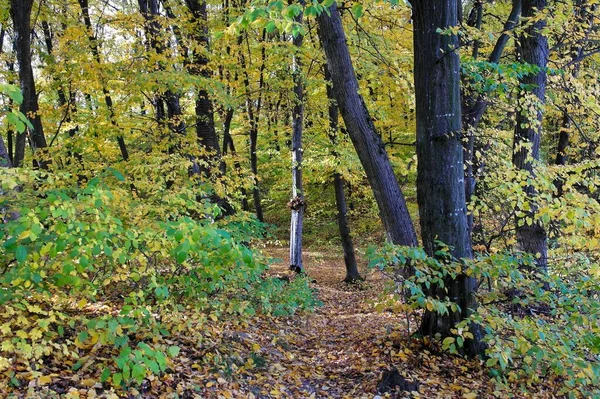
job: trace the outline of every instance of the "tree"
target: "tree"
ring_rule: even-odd
[[[334,171],[334,185],[336,202],[338,225],[344,256],[344,261],[346,269],[346,276],[344,281],[350,283],[362,280],[358,270],[354,247],[347,217],[347,207],[345,194],[344,190],[345,182],[340,171]],[[332,146],[332,154],[334,157],[337,165],[340,161],[340,157],[337,148],[339,144],[338,135],[338,128],[339,110],[333,94],[331,79],[327,65],[324,65],[324,71],[327,88],[327,95],[329,102],[328,108],[329,122],[329,136]]]
[[[0,167],[12,167],[12,165],[8,152],[4,143],[4,141],[1,135],[0,136]]]
[[[207,79],[211,79],[211,72],[208,66],[209,38],[207,14],[207,5],[205,0],[185,0],[185,3],[191,14],[191,37],[195,43],[192,45],[191,58],[187,65],[187,69],[191,75],[202,77]],[[205,88],[198,88],[196,95],[195,105],[196,123],[196,133],[201,145],[209,154],[210,163],[214,166],[219,164],[221,155],[220,151],[219,142],[216,132],[215,126],[213,105]]]
[[[97,39],[94,33],[90,16],[88,0],[78,0],[85,26],[87,30],[89,43],[91,51],[98,68],[102,68],[102,61],[100,53],[100,47]],[[115,129],[120,130],[117,120],[117,116],[114,107],[112,97],[106,83],[105,78],[102,72],[100,72],[100,78],[105,104],[109,112],[109,119],[111,124]],[[122,159],[125,161],[129,161],[129,153],[123,136],[120,131],[117,135],[117,141],[121,154]]]
[[[327,59],[327,63],[333,85],[333,93],[343,118],[346,128],[366,174],[379,208],[379,214],[388,237],[393,243],[402,245],[417,246],[417,239],[403,195],[394,173],[381,137],[377,133],[363,99],[358,90],[358,83],[348,48],[340,14],[335,3],[329,7],[329,13],[322,12],[317,18],[319,30],[318,34]]]
[[[158,0],[138,0],[140,11],[145,21],[145,29],[147,40],[147,50],[149,54],[149,59],[152,59],[152,51],[156,56],[157,60],[156,65],[150,66],[157,71],[165,71],[165,65],[164,58],[165,48],[161,23],[159,20],[160,14]],[[170,129],[176,133],[184,133],[186,129],[186,125],[183,121],[179,95],[173,92],[171,88],[163,89],[161,88],[155,93],[153,101],[157,120],[159,125],[164,124],[165,119],[168,119]]]
[[[467,93],[463,93],[462,98],[461,110],[462,114],[462,128],[467,140],[464,146],[465,180],[465,192],[467,203],[471,201],[476,189],[477,170],[482,166],[475,154],[481,147],[481,143],[477,141],[475,132],[489,104],[489,100],[482,94]],[[489,63],[498,64],[510,37],[510,33],[517,25],[520,17],[522,0],[513,0],[510,14],[504,26],[503,31],[497,40],[492,52],[488,58]],[[477,15],[477,21],[481,24],[481,15],[483,6],[479,1],[475,7],[475,11]],[[469,230],[472,232],[473,226],[473,215],[470,211],[467,218]],[[477,58],[479,48],[476,41],[473,50],[473,59]]]
[[[33,4],[33,0],[10,0],[10,11],[13,22],[16,42],[16,50],[19,69],[19,77],[23,98],[20,109],[22,113],[30,118],[33,128],[29,130],[30,144],[35,153],[39,149],[45,148],[47,145],[43,129],[41,118],[38,112],[39,108],[38,101],[31,60],[31,13]],[[16,167],[21,166],[25,155],[26,137],[25,132],[21,133],[17,133],[16,146],[13,163]],[[42,160],[36,160],[42,168],[47,164]]]
[[[546,80],[546,68],[548,60],[548,42],[542,31],[546,25],[545,18],[539,18],[539,13],[543,13],[547,0],[523,0],[522,13],[524,30],[520,37],[522,62],[535,67],[535,71],[529,73],[520,78],[519,84],[526,89],[519,94],[519,103],[520,109],[517,114],[513,150],[513,163],[516,168],[526,172],[529,179],[535,179],[535,164],[540,158],[540,152],[543,112],[543,106],[545,102]],[[537,205],[535,198],[537,191],[533,184],[528,183],[525,189],[527,206],[517,210],[516,225],[516,231],[517,243],[522,250],[535,256],[537,265],[541,271],[545,271],[547,267],[547,252],[548,248],[546,231],[540,220],[536,220]]]
[[[302,139],[304,119],[304,81],[302,71],[302,56],[301,52],[303,41],[303,34],[299,33],[293,38],[293,44],[295,51],[293,58],[292,74],[294,82],[294,102],[292,118],[292,198],[289,203],[291,211],[290,234],[290,269],[298,273],[303,272],[302,253],[302,241],[303,219],[306,206],[302,182],[302,164],[303,154]],[[299,24],[303,23],[303,15],[301,11],[295,18],[295,22]]]
[[[467,225],[467,214],[464,185],[462,136],[461,131],[460,71],[457,35],[446,30],[457,26],[459,1],[455,0],[435,0],[427,1],[413,0],[414,48],[414,70],[417,126],[417,197],[423,246],[428,256],[434,256],[440,247],[440,242],[449,247],[450,254],[457,260],[472,257],[471,241]],[[459,274],[456,279],[447,278],[444,282],[444,287],[434,287],[433,294],[441,298],[447,297],[459,306],[459,310],[443,315],[428,309],[424,314],[420,329],[423,334],[432,336],[439,332],[442,336],[451,336],[451,330],[456,324],[469,317],[476,305],[475,296],[476,280],[464,274]],[[471,324],[472,339],[465,341],[465,351],[472,356],[482,351],[480,328]]]

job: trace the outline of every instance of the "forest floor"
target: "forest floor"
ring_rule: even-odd
[[[494,392],[495,384],[488,376],[480,361],[468,361],[429,349],[422,348],[420,341],[408,339],[407,323],[403,316],[389,312],[377,312],[374,307],[381,298],[385,281],[383,276],[376,271],[361,270],[366,281],[358,285],[348,285],[342,282],[345,272],[343,259],[339,253],[308,251],[304,253],[306,270],[322,304],[314,313],[297,315],[290,318],[257,318],[247,325],[225,327],[222,336],[230,341],[226,346],[231,357],[242,353],[244,349],[253,351],[253,368],[237,367],[229,373],[220,372],[213,375],[212,381],[203,381],[204,387],[194,391],[183,389],[191,397],[240,398],[372,398],[378,397],[467,398],[507,397],[507,392]],[[377,387],[383,372],[395,366],[408,381],[419,381],[418,392],[397,392],[379,393]],[[289,276],[286,263],[287,248],[268,248],[265,252],[278,259],[269,272],[283,276]],[[413,331],[416,325],[414,319],[410,324]]]
[[[211,317],[201,323],[196,334],[183,333],[170,336],[167,343],[181,347],[181,352],[170,364],[168,373],[158,376],[148,376],[141,385],[130,388],[128,398],[254,398],[410,398],[460,398],[553,397],[552,393],[544,391],[546,387],[529,387],[538,394],[525,395],[498,389],[480,360],[469,361],[443,352],[435,346],[423,347],[422,341],[409,337],[406,319],[400,314],[389,311],[379,312],[375,310],[384,290],[385,278],[377,271],[361,269],[366,281],[356,285],[348,285],[342,282],[345,275],[343,258],[338,251],[305,251],[305,267],[322,306],[311,313],[303,313],[288,317],[253,316],[249,319]],[[64,365],[57,365],[53,379],[42,386],[30,383],[28,392],[15,397],[50,398],[116,398],[121,397],[98,382],[98,375],[85,365],[77,373]],[[406,380],[418,382],[417,391],[394,391],[379,394],[378,385],[384,372],[394,367]],[[268,273],[281,276],[291,276],[286,266],[287,248],[268,248],[264,251],[277,260]],[[417,324],[411,319],[410,327],[413,332]]]

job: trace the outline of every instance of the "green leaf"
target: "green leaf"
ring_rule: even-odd
[[[132,368],[132,378],[135,379],[138,383],[142,381],[144,379],[145,375],[145,369],[139,364],[135,364]]]
[[[104,383],[105,382],[107,381],[111,374],[111,372],[109,368],[107,367],[105,367],[100,377],[100,382]]]
[[[454,337],[447,337],[443,340],[442,344],[444,348],[448,348],[450,345],[454,343],[455,339]]]
[[[488,360],[487,358],[486,365],[488,367],[492,367],[496,365],[498,361],[498,359],[496,358],[489,358]]]
[[[364,14],[363,5],[359,3],[352,5],[352,13],[356,19],[358,19]]]
[[[26,260],[27,256],[27,250],[24,246],[20,245],[17,248],[15,255],[15,257],[18,263],[21,264]]]
[[[120,386],[123,379],[123,375],[120,373],[115,373],[112,378],[113,382],[114,385],[119,386]]]
[[[182,250],[178,252],[177,251],[176,258],[177,263],[181,264],[182,263],[187,259],[187,252],[186,250]]]
[[[111,167],[107,168],[107,170],[111,172],[118,180],[122,182],[125,181],[125,178],[121,172]]]
[[[168,355],[171,357],[176,357],[179,353],[180,352],[180,348],[177,346],[170,346],[167,351]]]
[[[265,30],[267,33],[271,33],[276,29],[276,25],[274,21],[269,21],[265,26]]]

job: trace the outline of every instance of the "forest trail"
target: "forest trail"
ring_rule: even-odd
[[[239,346],[253,348],[256,367],[249,369],[237,369],[229,375],[222,375],[208,388],[202,389],[202,397],[297,398],[372,398],[377,397],[377,386],[383,371],[396,367],[407,380],[417,380],[420,384],[419,392],[412,397],[435,398],[471,398],[494,397],[494,385],[478,361],[472,362],[446,355],[435,355],[421,347],[417,340],[410,343],[406,335],[406,322],[403,316],[388,311],[376,312],[375,306],[383,291],[384,279],[378,272],[362,268],[361,273],[368,279],[359,286],[349,286],[342,282],[345,270],[341,254],[307,250],[304,255],[306,269],[322,305],[314,313],[298,315],[288,318],[270,318],[258,317],[246,326],[235,326],[222,335],[229,338],[229,349]],[[277,275],[290,276],[286,266],[287,248],[268,248],[265,252],[277,259],[270,272]],[[380,397],[411,397],[409,392],[393,392]],[[414,319],[410,327],[415,330]]]

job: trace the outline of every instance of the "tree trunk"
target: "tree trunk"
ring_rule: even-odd
[[[9,127],[7,131],[7,147],[2,143],[9,165],[12,166],[14,153],[13,138],[14,134],[13,130]],[[0,55],[4,54],[4,41],[6,30],[4,26],[0,30]],[[8,61],[6,62],[8,70],[12,74],[14,71],[14,61]],[[8,102],[9,107],[12,108],[13,103],[12,99],[9,99]],[[8,84],[13,84],[13,82],[9,80]],[[0,137],[1,140],[1,134]]]
[[[168,119],[168,126],[171,131],[175,133],[185,133],[186,126],[182,116],[182,112],[180,104],[180,97],[170,89],[163,90],[159,89],[155,94],[155,107],[158,124],[162,124],[165,117]],[[159,20],[160,14],[158,0],[138,0],[140,11],[145,20],[145,28],[147,39],[148,47],[153,49],[159,56],[165,53],[165,45],[161,35],[162,27]],[[166,69],[164,63],[157,62],[156,69],[162,71]],[[174,152],[174,146],[170,145],[169,152]],[[177,26],[172,30],[179,32]],[[156,82],[160,85],[161,82]]]
[[[16,51],[19,68],[19,76],[23,99],[19,110],[28,117],[33,127],[29,132],[30,144],[34,152],[47,146],[40,115],[38,112],[38,102],[31,60],[31,23],[30,19],[32,10],[33,0],[10,0],[10,13],[12,18],[16,40]],[[16,167],[21,166],[25,153],[26,137],[26,133],[17,133],[16,145],[16,149],[13,162]],[[42,160],[37,164],[44,169],[48,164]]]
[[[475,192],[478,172],[482,167],[478,158],[474,155],[481,147],[475,137],[475,131],[488,106],[489,102],[484,95],[471,93],[463,95],[461,104],[462,118],[462,129],[467,138],[464,148],[465,192],[467,203],[469,203]],[[491,54],[487,60],[491,63],[498,63],[510,37],[510,33],[518,23],[521,11],[521,0],[513,0],[510,14],[504,26],[504,30],[498,39]],[[468,212],[467,219],[469,231],[472,232],[473,228],[473,212]],[[480,7],[478,12],[482,12]]]
[[[532,89],[520,93],[519,98],[522,110],[517,113],[513,152],[513,163],[517,169],[526,171],[532,179],[535,178],[534,162],[539,161],[543,113],[543,105],[545,101],[546,77],[546,67],[549,53],[547,38],[541,33],[547,22],[543,19],[539,19],[526,27],[524,32],[521,36],[521,49],[522,61],[542,68],[539,72],[526,75],[520,79],[519,83]],[[546,231],[541,222],[535,220],[537,205],[535,198],[537,193],[533,185],[527,185],[525,190],[529,203],[528,209],[520,210],[520,214],[516,218],[516,229],[517,243],[522,250],[536,257],[536,264],[540,271],[545,272],[547,268],[547,236]],[[522,12],[524,23],[529,23],[529,18],[536,17],[538,12],[543,12],[548,0],[523,0],[523,7]],[[528,111],[531,107],[535,108],[535,114],[531,115]]]
[[[0,136],[0,167],[12,167],[12,163],[9,156],[8,152],[5,146],[4,141],[1,135]],[[0,186],[0,191],[2,190]]]
[[[196,122],[196,133],[201,147],[208,152],[208,158],[210,166],[219,166],[221,156],[218,139],[215,127],[213,105],[205,88],[199,88],[197,92],[195,104]],[[206,1],[204,0],[184,0],[192,15],[192,37],[198,45],[203,47],[208,52],[209,44],[208,27]],[[211,72],[208,68],[208,58],[203,54],[202,50],[194,49],[192,53],[191,63],[188,68],[189,72],[195,76],[200,76],[207,79],[211,78]]]
[[[93,28],[90,17],[88,0],[78,0],[82,13],[84,23],[88,32],[88,37],[92,54],[99,68],[102,68],[102,64],[100,54],[98,42],[93,32]],[[111,123],[115,129],[120,130],[116,119],[116,115],[113,104],[112,98],[102,75],[103,72],[100,72],[101,76],[100,77],[105,103],[108,109]],[[129,156],[126,144],[122,135],[118,133],[117,137],[117,141],[121,154],[123,160],[128,162]]]
[[[463,165],[463,150],[461,140],[460,64],[457,51],[458,39],[455,35],[437,34],[436,30],[458,26],[457,0],[413,0],[413,12],[415,60],[414,67],[417,134],[417,200],[419,207],[421,232],[424,249],[429,256],[434,256],[439,247],[438,240],[449,246],[452,257],[457,260],[472,257],[471,243],[467,223]],[[459,312],[448,309],[449,314],[443,315],[433,311],[425,311],[420,329],[423,334],[432,336],[439,332],[442,336],[451,336],[451,329],[459,322],[468,318],[477,305],[475,300],[476,280],[464,274],[459,274],[456,279],[448,278],[444,281],[445,288],[435,287],[432,294],[440,298],[448,297],[460,307]],[[464,341],[465,354],[476,355],[482,351],[481,339],[483,334],[477,325],[471,324],[470,329],[475,338]]]
[[[354,248],[347,217],[347,205],[344,190],[345,182],[341,174],[337,170],[334,174],[334,186],[335,190],[338,224],[343,251],[346,270],[345,282],[352,283],[363,279],[359,273]],[[332,153],[335,159],[335,164],[339,165],[340,161],[339,152],[337,151],[338,141],[338,126],[339,114],[338,107],[333,94],[331,79],[327,65],[325,65],[324,72],[327,85],[326,91],[329,102],[328,108],[329,112],[329,137],[333,148]]]
[[[319,28],[319,36],[326,55],[328,68],[332,77],[333,87],[333,93],[345,123],[346,128],[364,169],[378,205],[381,219],[389,240],[396,244],[413,246],[417,246],[417,239],[403,195],[394,173],[383,143],[376,131],[363,99],[358,91],[359,87],[350,56],[342,23],[336,4],[334,3],[329,9],[330,16],[324,12],[317,17]]]
[[[293,40],[294,51],[292,76],[294,81],[293,98],[294,103],[292,125],[292,198],[289,203],[291,210],[290,237],[290,269],[298,273],[303,272],[302,255],[302,243],[303,221],[304,213],[306,208],[302,180],[302,161],[303,155],[302,140],[304,117],[304,83],[302,69],[301,51],[303,40],[303,35],[299,34]],[[294,19],[298,24],[302,24],[303,18],[302,12]]]
[[[256,107],[252,105],[253,102],[251,96],[250,81],[244,54],[240,51],[240,64],[244,73],[244,78],[243,82],[245,90],[246,100],[246,108],[250,125],[250,154],[251,170],[254,178],[253,199],[257,219],[263,223],[264,219],[261,202],[258,175],[257,143],[260,114],[262,105],[262,100],[264,84],[264,73],[266,57],[266,49],[264,45],[266,38],[266,31],[263,29],[261,42],[264,44],[261,50],[261,65],[259,69],[258,97],[255,101]],[[242,44],[243,36],[239,35],[238,45]]]

